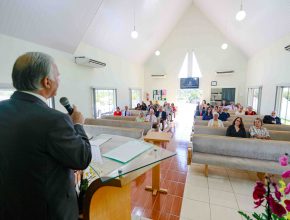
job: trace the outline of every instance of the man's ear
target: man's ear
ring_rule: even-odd
[[[44,89],[47,89],[51,88],[51,81],[48,77],[44,77],[41,81],[41,83]]]

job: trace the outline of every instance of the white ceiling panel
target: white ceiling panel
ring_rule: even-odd
[[[0,33],[18,38],[19,38],[68,52],[73,53],[79,44],[97,12],[101,0],[50,0],[46,1],[42,0],[0,0]]]
[[[167,37],[186,10],[191,4],[193,0],[124,0],[120,1],[114,0],[105,0],[95,18],[84,38],[85,42],[92,45],[123,57],[127,59],[142,63],[151,55],[154,53]],[[140,36],[135,40],[131,38],[130,34],[133,29],[134,8],[135,8],[136,20],[136,29]]]
[[[217,1],[213,0],[192,0],[195,4],[221,31],[227,37],[237,46],[245,52],[249,56],[255,55],[255,53],[286,35],[290,33],[290,0],[243,0],[245,10],[247,14],[246,19],[240,22],[235,20],[235,16],[240,7],[240,0],[221,0]]]

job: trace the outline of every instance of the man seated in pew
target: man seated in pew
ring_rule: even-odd
[[[219,106],[218,108],[219,118],[218,119],[222,121],[227,121],[227,119],[231,116],[229,115],[231,114],[227,113],[227,109],[222,107],[223,106]]]
[[[245,112],[243,110],[243,106],[240,106],[236,112],[235,111],[235,115],[238,115],[236,116],[241,115],[245,115]]]
[[[235,118],[232,124],[228,127],[226,132],[226,136],[235,137],[246,138],[246,133],[242,118],[240,117],[236,117],[238,118]]]
[[[254,126],[251,126],[249,130],[250,136],[250,137],[258,139],[263,139],[267,140],[271,139],[268,131],[266,128],[262,127],[263,125],[262,119],[258,118],[256,118],[254,122]]]
[[[276,112],[274,111],[272,111],[271,115],[265,115],[263,119],[263,122],[266,124],[281,124],[281,120],[277,115],[276,117]]]
[[[203,120],[211,120],[213,118],[212,109],[211,107],[208,107],[206,112],[203,114],[202,119]]]
[[[155,114],[155,115],[158,119],[158,120],[162,125],[161,131],[163,131],[165,126],[165,123],[167,119],[167,115],[165,111],[164,112],[162,106],[160,106],[158,110]]]
[[[253,107],[252,106],[248,106],[247,111],[246,110],[245,115],[257,115],[257,114],[254,110],[253,112]]]
[[[156,123],[157,123],[157,116],[156,118],[154,110],[155,109],[151,108],[148,115],[146,116],[145,121],[147,122],[151,122],[151,124]]]
[[[125,106],[125,108],[123,112],[122,111],[122,116],[131,116],[132,114],[129,110],[128,106]]]
[[[224,127],[223,123],[222,121],[217,118],[219,118],[219,114],[216,112],[214,112],[213,115],[213,119],[209,120],[208,125],[208,127],[212,127],[216,128],[220,127]]]
[[[120,107],[117,107],[115,113],[114,111],[114,116],[122,116],[122,111],[121,113]]]
[[[145,121],[144,112],[141,111],[138,116],[137,116],[135,120],[137,121],[135,122],[144,122]]]

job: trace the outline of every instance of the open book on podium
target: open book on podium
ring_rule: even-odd
[[[126,163],[130,161],[136,157],[154,146],[150,145],[152,144],[147,144],[147,143],[135,140],[132,140],[121,145],[108,152],[103,154],[103,156],[117,161],[122,163]]]

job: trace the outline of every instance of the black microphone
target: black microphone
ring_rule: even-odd
[[[61,104],[65,107],[69,114],[70,116],[73,112],[73,109],[70,104],[67,98],[65,97],[61,97],[59,101],[60,101]]]

